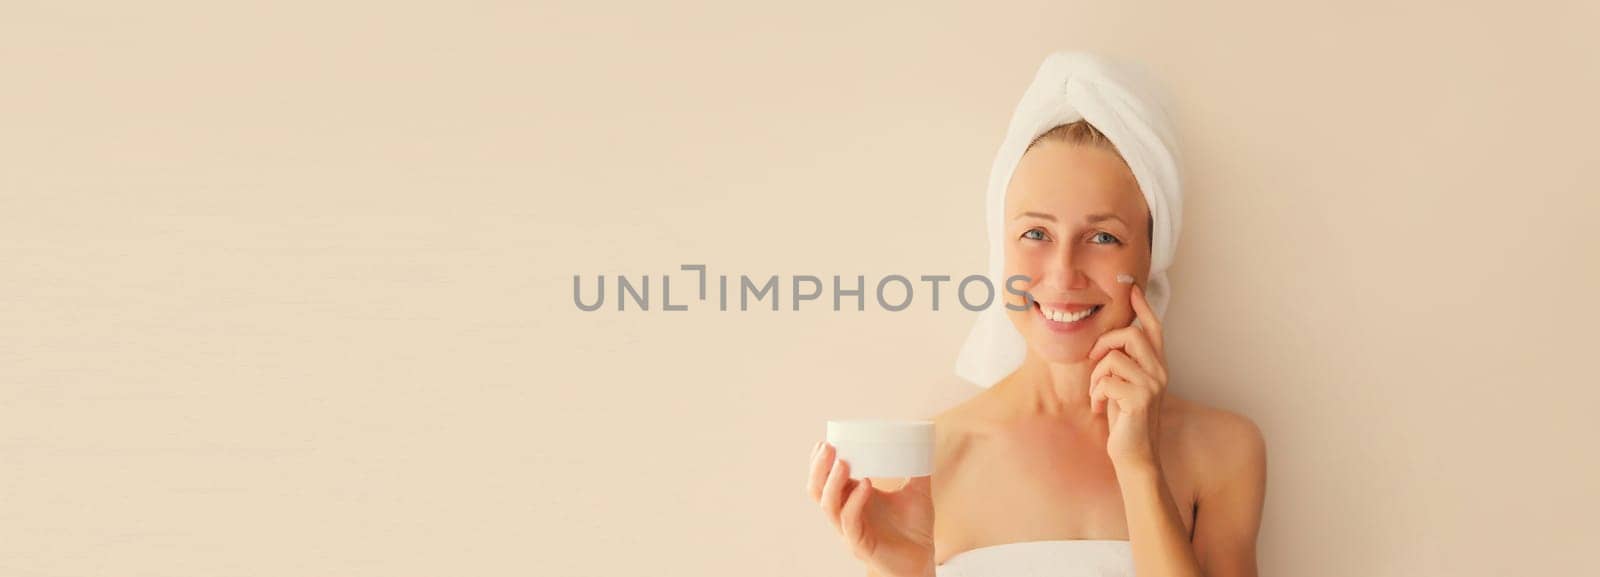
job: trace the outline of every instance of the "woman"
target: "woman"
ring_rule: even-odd
[[[848,462],[836,461],[834,448],[819,442],[813,451],[807,491],[870,574],[882,577],[997,577],[1008,575],[1254,576],[1256,542],[1265,490],[1265,448],[1259,429],[1244,417],[1170,395],[1160,317],[1170,291],[1165,275],[1176,246],[1181,201],[1174,141],[1160,94],[1141,73],[1086,54],[1059,53],[1047,59],[1019,105],[990,177],[988,201],[991,273],[997,281],[1025,274],[1028,299],[1006,291],[1009,306],[984,311],[958,362],[958,373],[988,390],[933,418],[937,434],[934,474],[907,480],[850,480]]]

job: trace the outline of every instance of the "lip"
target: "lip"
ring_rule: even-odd
[[[1035,301],[1035,305],[1044,305],[1056,310],[1060,310],[1071,313],[1074,313],[1097,306],[1102,303],[1082,303],[1060,302]]]
[[[1035,301],[1033,309],[1037,318],[1042,321],[1049,330],[1059,333],[1072,333],[1084,330],[1091,323],[1087,322],[1103,311],[1103,308],[1087,317],[1071,323],[1061,323],[1045,317],[1039,301]],[[1092,304],[1052,303],[1050,308],[1072,312],[1077,312],[1100,305]]]

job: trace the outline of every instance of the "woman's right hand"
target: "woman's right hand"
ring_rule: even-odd
[[[872,573],[886,577],[933,577],[935,573],[933,550],[933,509],[929,476],[912,477],[899,489],[889,490],[873,487],[868,479],[853,480],[849,478],[848,463],[835,459],[835,447],[820,441],[813,450],[807,491],[812,500],[819,503],[827,519],[841,535],[855,557],[865,563]]]

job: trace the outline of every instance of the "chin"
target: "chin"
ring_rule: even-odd
[[[1035,355],[1045,362],[1053,364],[1070,364],[1084,361],[1090,351],[1091,346],[1070,346],[1058,343],[1040,343],[1030,342],[1029,347]]]

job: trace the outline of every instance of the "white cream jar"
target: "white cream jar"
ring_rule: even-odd
[[[837,458],[850,464],[850,478],[896,478],[926,476],[932,473],[934,446],[934,426],[932,421],[909,421],[858,419],[854,420],[832,420],[827,422],[826,440],[836,449]]]

